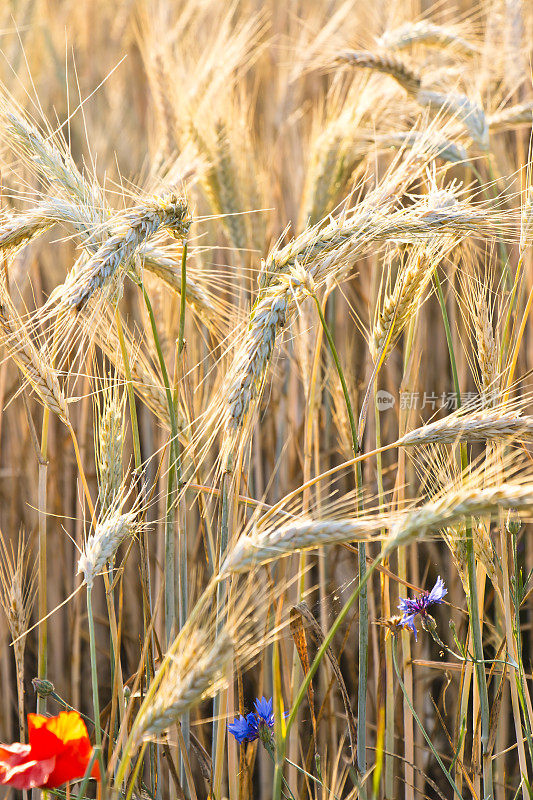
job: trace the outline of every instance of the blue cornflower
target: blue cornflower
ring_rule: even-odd
[[[273,703],[272,697],[268,700],[264,697],[258,698],[254,701],[255,711],[249,713],[245,718],[241,715],[235,718],[234,722],[228,725],[229,732],[233,734],[239,743],[246,741],[252,742],[259,738],[268,731],[272,731],[274,726]]]
[[[233,723],[228,724],[228,731],[233,734],[237,742],[241,743],[245,741],[252,741],[257,738],[257,734],[252,736],[251,718],[255,719],[254,714],[250,713],[247,717],[240,715],[236,717]]]
[[[267,700],[264,696],[260,699],[256,699],[254,702],[256,716],[265,723],[268,727],[272,728],[274,724],[273,705],[273,697]]]
[[[423,620],[428,616],[428,608],[434,604],[440,604],[447,592],[443,581],[439,575],[434,586],[431,591],[425,591],[413,599],[400,599],[398,608],[404,613],[399,624],[405,627],[409,627],[413,632],[415,637],[415,642],[417,639],[417,630],[414,623],[415,616],[420,615]]]

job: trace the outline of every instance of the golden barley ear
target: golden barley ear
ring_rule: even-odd
[[[122,464],[125,428],[125,413],[126,395],[116,376],[109,375],[104,378],[100,391],[96,394],[95,407],[94,443],[98,481],[99,502],[101,513],[105,515],[112,507],[121,490],[123,475]]]
[[[7,544],[0,530],[0,604],[4,611],[13,643],[13,650],[15,659],[18,705],[19,730],[22,743],[25,741],[24,690],[24,656],[26,644],[26,634],[29,628],[30,619],[37,592],[37,562],[33,560],[31,548],[23,530],[19,530],[16,551],[12,543]]]

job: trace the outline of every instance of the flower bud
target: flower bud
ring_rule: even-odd
[[[52,682],[45,679],[40,679],[36,677],[32,680],[32,684],[36,693],[41,697],[45,697],[50,695],[55,692],[55,688]]]
[[[511,508],[508,513],[506,523],[506,528],[508,532],[513,535],[518,535],[521,529],[522,525],[521,519],[516,509]]]

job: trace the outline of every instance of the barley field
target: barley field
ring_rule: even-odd
[[[533,798],[533,322],[533,3],[529,0],[285,0],[6,0],[0,7],[0,780],[0,797],[162,800],[452,800]]]

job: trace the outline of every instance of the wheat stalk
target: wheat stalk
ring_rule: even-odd
[[[94,580],[103,570],[107,563],[113,559],[120,545],[124,540],[132,538],[139,529],[136,513],[131,512],[123,514],[114,511],[98,522],[95,528],[86,541],[78,562],[77,574],[83,574],[85,582],[90,589],[93,585]]]
[[[528,186],[525,195],[522,205],[521,216],[520,239],[520,251],[523,252],[530,242],[533,229],[533,186]]]
[[[470,231],[485,215],[460,202],[452,190],[435,190],[408,209],[380,214],[379,199],[387,209],[391,200],[388,193],[378,188],[350,214],[328,223],[311,227],[283,248],[270,253],[262,270],[260,281],[268,285],[275,276],[279,282],[262,291],[252,311],[244,342],[237,349],[229,380],[225,388],[230,429],[239,428],[243,423],[252,401],[258,396],[264,376],[272,355],[277,334],[295,310],[298,301],[310,293],[304,282],[294,274],[295,267],[299,264],[317,287],[329,280],[340,280],[353,263],[353,259],[365,252],[374,244],[396,238],[406,241],[430,234],[438,229],[461,233]],[[417,288],[424,281],[416,281]]]
[[[142,264],[146,269],[166,283],[171,289],[179,294],[181,290],[181,276],[178,266],[179,260],[175,258],[164,249],[146,243],[140,250],[140,256]],[[221,310],[217,302],[202,285],[201,283],[193,279],[188,268],[186,278],[186,295],[187,303],[210,329],[216,331],[221,328]]]
[[[353,518],[312,520],[301,518],[241,537],[223,562],[220,572],[221,576],[236,572],[244,572],[256,566],[297,551],[354,541],[365,541],[378,538],[383,530],[389,530],[385,537],[385,554],[407,543],[425,537],[432,532],[447,528],[469,516],[482,516],[497,512],[499,508],[509,509],[514,508],[528,511],[533,508],[533,484],[520,484],[504,483],[498,486],[483,489],[451,487],[442,493],[442,497],[406,512],[381,513]]]
[[[478,489],[472,487],[452,489],[436,500],[413,510],[393,526],[387,538],[386,552],[389,552],[399,546],[423,537],[431,531],[439,530],[470,516],[480,517],[495,513],[501,508],[528,511],[533,507],[533,484],[529,483],[519,484],[503,483],[497,486]]]
[[[378,46],[390,49],[403,49],[416,44],[422,44],[441,48],[452,47],[469,54],[476,53],[476,47],[461,36],[452,28],[437,24],[427,20],[420,20],[415,22],[407,22],[397,28],[386,31],[377,39]]]
[[[169,729],[184,714],[206,697],[216,692],[224,678],[224,673],[233,655],[234,647],[232,639],[226,630],[222,630],[217,636],[214,642],[210,642],[206,632],[200,628],[191,631],[172,655],[153,697],[148,704],[144,703],[133,723],[132,734],[132,748],[138,747],[144,738],[160,735]]]
[[[404,62],[391,55],[354,51],[341,54],[337,57],[337,61],[357,67],[364,67],[391,75],[416,101],[420,106],[460,120],[464,123],[471,137],[483,151],[488,149],[489,135],[489,128],[487,118],[484,111],[480,105],[463,94],[452,92],[444,94],[440,92],[422,87],[422,78]]]
[[[58,187],[66,190],[70,196],[74,197],[88,209],[94,209],[93,224],[98,224],[99,220],[98,210],[104,206],[101,192],[96,183],[87,181],[80,173],[68,149],[58,135],[51,135],[47,137],[14,105],[13,101],[3,96],[0,111],[4,124],[3,135],[23,158],[25,163],[33,165],[39,175]]]
[[[55,297],[60,299],[62,305],[80,310],[95,292],[109,282],[121,267],[126,268],[142,245],[161,228],[170,229],[175,236],[183,238],[187,236],[191,222],[186,200],[173,193],[160,197],[156,198],[126,212],[122,215],[121,220],[114,225],[112,233],[80,269],[72,272],[63,286],[55,290]]]
[[[122,483],[122,461],[125,427],[124,419],[125,401],[125,393],[121,391],[116,380],[107,379],[103,387],[101,402],[96,404],[94,439],[100,508],[101,515],[105,516],[110,510],[119,496]]]
[[[443,189],[433,188],[409,207],[398,207],[398,198],[406,177],[402,169],[402,176],[385,181],[363,199],[354,209],[335,218],[328,217],[317,224],[308,228],[281,248],[273,248],[262,266],[259,278],[260,287],[265,287],[282,273],[288,274],[297,262],[313,275],[317,282],[329,277],[338,278],[346,273],[346,258],[349,253],[351,258],[364,254],[375,243],[395,239],[405,242],[411,242],[430,235],[437,230],[447,229],[462,233],[474,231],[487,235],[493,235],[500,223],[497,216],[488,212],[486,208],[474,206],[459,200],[453,186]],[[411,153],[419,153],[418,148]]]
[[[466,149],[459,143],[451,140],[435,131],[431,139],[431,146],[435,153],[435,156],[451,163],[463,163],[468,161],[468,155]],[[409,131],[375,135],[374,141],[381,146],[386,148],[391,147],[395,148],[414,147],[419,145],[426,135],[424,132],[416,131]]]
[[[416,101],[422,106],[462,121],[467,129],[472,140],[483,150],[487,150],[489,145],[489,128],[487,118],[483,109],[480,105],[463,94],[452,92],[445,94],[427,89],[420,89],[416,95]]]
[[[356,67],[369,69],[387,74],[394,78],[409,94],[415,94],[419,91],[421,84],[421,77],[410,67],[398,58],[392,55],[384,53],[379,54],[366,51],[346,51],[338,55],[336,59],[337,63],[345,63]]]
[[[385,359],[404,329],[416,313],[435,268],[455,243],[448,243],[439,238],[429,242],[426,247],[416,247],[409,254],[406,263],[399,268],[393,291],[384,293],[381,304],[376,309],[375,320],[370,336],[370,350],[375,363],[379,357]],[[386,350],[382,350],[386,343]]]
[[[354,519],[332,519],[316,520],[301,518],[270,528],[265,531],[258,531],[241,536],[224,561],[220,569],[221,577],[236,572],[245,572],[256,566],[281,557],[290,553],[331,544],[353,541],[366,541],[391,524],[391,517],[385,513],[380,515],[367,515]]]
[[[165,388],[159,376],[151,366],[145,355],[139,350],[139,345],[133,338],[129,329],[124,325],[124,335],[128,351],[131,355],[130,362],[130,367],[133,385],[135,391],[146,405],[164,425],[166,429],[170,431],[170,420]],[[120,375],[125,380],[124,364],[121,354],[119,342],[112,321],[105,315],[103,319],[98,323],[94,332],[94,338],[100,348],[104,352]],[[178,407],[176,411],[178,418],[178,427],[181,431],[186,425]]]
[[[252,311],[248,330],[243,347],[239,349],[239,354],[233,365],[235,376],[227,394],[227,401],[229,408],[229,427],[234,430],[241,426],[251,403],[259,393],[262,380],[271,358],[278,330],[285,325],[289,303],[289,290],[285,285],[269,287]]]
[[[58,375],[52,365],[52,361],[44,346],[39,351],[31,338],[23,321],[18,314],[7,291],[4,281],[0,281],[0,337],[10,356],[16,364],[43,404],[70,426],[69,414],[67,401],[59,384]]]
[[[12,549],[10,553],[4,539],[3,535],[0,530],[0,601],[7,619],[12,638],[15,643],[15,651],[22,660],[26,640],[24,635],[28,628],[29,621],[35,598],[35,592],[36,570],[30,568],[30,556],[24,533],[20,533],[16,552]]]
[[[532,124],[533,118],[533,102],[527,102],[503,108],[499,111],[493,113],[488,116],[488,125],[491,132],[494,132],[518,125]]]
[[[495,404],[498,394],[498,346],[494,334],[491,313],[484,292],[480,290],[473,315],[474,332],[478,348],[477,352],[481,378],[481,394],[483,404],[491,406]]]
[[[19,726],[22,743],[24,739],[24,655],[26,643],[26,635],[36,594],[37,567],[30,568],[30,553],[22,530],[19,534],[17,552],[11,547],[11,554],[6,545],[2,532],[0,530],[0,603],[6,616],[13,643],[16,669],[19,716]]]
[[[58,221],[71,225],[80,233],[84,234],[83,243],[97,258],[96,251],[99,246],[105,248],[97,256],[104,256],[111,240],[117,241],[129,233],[127,228],[137,226],[141,220],[135,218],[136,213],[142,215],[142,205],[113,221],[102,191],[96,182],[87,180],[78,170],[68,149],[57,135],[44,136],[41,131],[16,109],[12,101],[4,97],[0,110],[5,122],[5,136],[22,156],[38,170],[39,177],[45,177],[55,188],[67,193],[67,199],[49,197],[17,223],[9,217],[6,221],[6,246],[15,246],[8,241],[36,235]],[[178,267],[179,259],[174,260],[164,249],[151,247],[141,239],[136,249],[141,248],[144,266],[163,280],[175,291],[179,292],[181,287]],[[210,327],[218,320],[216,327],[220,328],[219,311],[204,288],[195,282],[188,269],[187,278],[187,297],[193,308]],[[172,219],[172,195],[161,198],[161,203],[169,202],[168,221],[170,229],[178,236],[186,235],[190,222],[185,207],[180,212],[181,198],[175,197],[176,218]],[[158,212],[157,198],[151,206],[148,201],[146,224],[156,223]],[[92,278],[86,271],[92,268],[88,266],[82,271],[86,281]],[[157,228],[165,226],[163,219]],[[112,260],[113,254],[107,250],[107,254]],[[0,248],[2,232],[0,222]],[[77,275],[82,285],[84,280]],[[76,291],[70,285],[69,291]],[[16,232],[17,225],[22,229]]]
[[[451,415],[435,422],[412,430],[399,439],[397,443],[400,446],[414,446],[432,443],[454,443],[459,441],[482,442],[503,439],[516,439],[522,441],[533,441],[533,417],[513,414],[506,414],[490,411],[481,411],[464,416]]]

